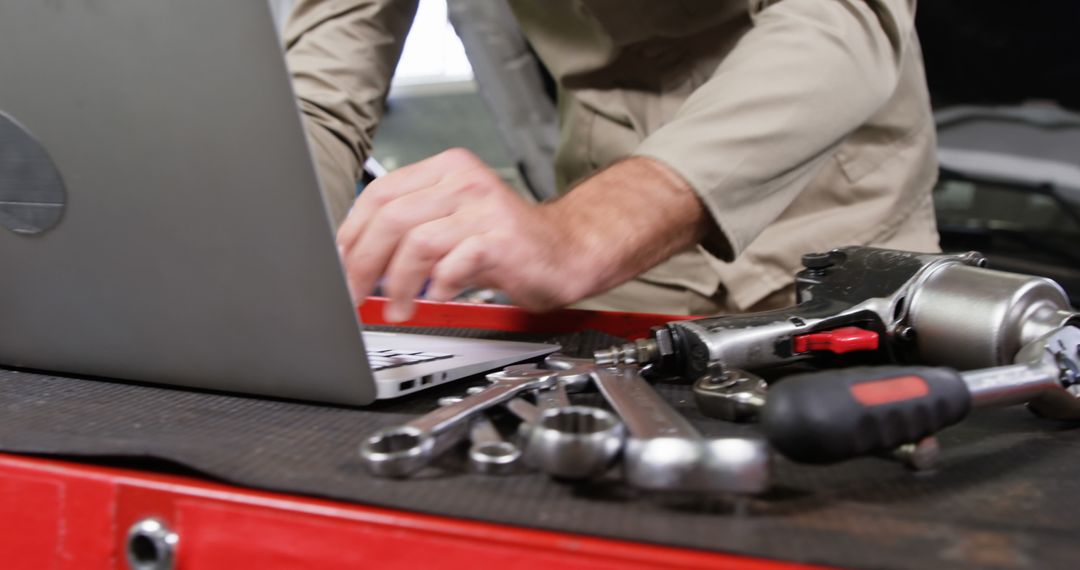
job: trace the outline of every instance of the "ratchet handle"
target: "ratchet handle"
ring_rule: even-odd
[[[830,463],[878,452],[889,451],[903,444],[915,442],[963,419],[972,407],[971,394],[960,373],[948,368],[897,366],[859,367],[795,375],[782,380],[770,388],[761,417],[762,426],[769,440],[778,451],[793,460],[806,463]]]

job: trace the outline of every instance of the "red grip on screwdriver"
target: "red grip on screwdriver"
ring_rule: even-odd
[[[888,451],[900,445],[917,441],[963,419],[971,408],[970,391],[959,372],[946,368],[883,366],[850,368],[796,375],[783,379],[770,388],[761,415],[761,424],[771,444],[788,458],[807,463],[829,463],[881,451]]]
[[[793,338],[793,352],[798,353],[813,351],[828,351],[838,354],[856,351],[862,351],[877,350],[879,346],[879,336],[876,332],[852,326],[832,330],[802,335]]]
[[[856,383],[850,386],[850,391],[855,400],[865,406],[874,406],[888,403],[899,402],[929,395],[930,389],[925,380],[919,376],[910,375]]]

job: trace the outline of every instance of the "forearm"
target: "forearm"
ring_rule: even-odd
[[[790,205],[847,136],[865,122],[891,98],[911,34],[912,3],[907,0],[778,0],[758,15],[755,24],[709,79],[682,106],[672,121],[649,136],[635,153],[660,160],[686,179],[698,194],[719,230],[707,240],[713,253],[728,261],[743,250]]]
[[[633,157],[617,163],[588,178],[560,199],[538,206],[549,219],[556,220],[569,234],[568,243],[575,244],[566,263],[583,265],[576,273],[581,279],[576,297],[582,298],[603,292],[638,275],[678,252],[699,242],[705,237],[712,223],[698,196],[684,179],[662,163],[647,157]]]

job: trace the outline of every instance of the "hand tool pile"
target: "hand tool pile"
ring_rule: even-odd
[[[471,468],[480,473],[507,474],[527,468],[538,469],[560,479],[591,479],[605,474],[619,461],[627,484],[647,490],[754,493],[764,489],[768,481],[769,450],[763,439],[729,438],[705,438],[655,391],[634,365],[598,366],[595,362],[555,355],[545,359],[545,368],[521,364],[487,376],[489,386],[460,398],[443,399],[437,410],[404,425],[380,431],[363,442],[360,453],[369,469],[378,476],[403,477],[415,472],[468,435],[471,443],[468,453]],[[521,420],[515,441],[504,439],[483,411],[501,404]],[[571,404],[567,392],[579,392],[596,387],[616,413],[598,407]],[[521,397],[528,393],[533,402]]]
[[[1067,421],[1080,421],[1080,314],[1071,309],[1061,287],[1047,279],[989,270],[980,254],[924,254],[851,246],[803,258],[805,269],[796,275],[797,305],[772,312],[677,321],[655,328],[649,338],[598,352],[589,360],[552,355],[542,367],[522,364],[488,376],[490,385],[402,426],[379,431],[361,444],[362,459],[374,475],[407,477],[471,435],[470,464],[481,473],[509,473],[527,465],[561,479],[588,479],[618,470],[627,484],[645,490],[711,493],[757,493],[768,487],[770,455],[774,450],[799,463],[830,463],[859,456],[894,452],[916,468],[932,464],[938,445],[932,434],[963,419],[973,408],[1025,403],[1038,416]],[[705,415],[737,422],[759,422],[762,438],[705,438],[652,388],[649,379],[676,378],[692,384],[696,404]],[[516,439],[504,439],[482,412],[502,405],[521,420]],[[597,388],[613,411],[571,404],[567,394]],[[797,367],[813,369],[808,373],[779,375],[770,383],[757,374]]]

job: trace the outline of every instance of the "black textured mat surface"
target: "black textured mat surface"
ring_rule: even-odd
[[[71,457],[162,458],[224,481],[251,487],[312,495],[412,511],[622,539],[846,567],[875,568],[1080,568],[1080,430],[1035,418],[1021,408],[987,411],[942,434],[943,455],[938,470],[913,474],[893,462],[870,458],[827,467],[810,467],[777,461],[773,489],[764,496],[742,500],[642,496],[616,483],[574,484],[556,482],[536,473],[494,478],[465,473],[453,457],[415,478],[402,481],[371,478],[364,471],[355,452],[359,441],[377,428],[401,423],[433,408],[436,396],[464,392],[464,382],[363,410],[0,370],[0,450]],[[687,386],[661,385],[659,390],[707,434],[748,433],[752,428],[707,420],[696,412]],[[568,352],[586,353],[613,340],[601,334],[579,333],[558,337]],[[496,333],[488,336],[549,340],[542,337]],[[583,400],[599,402],[597,395],[582,395]]]

